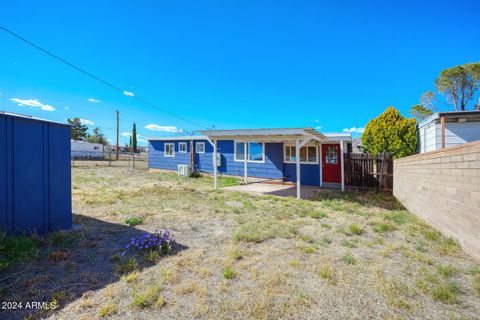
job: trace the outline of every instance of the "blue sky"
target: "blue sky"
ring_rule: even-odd
[[[433,89],[433,81],[442,69],[456,65],[479,60],[480,1],[300,1],[118,1],[5,1],[0,12],[0,23],[37,44],[111,82],[119,87],[181,116],[208,127],[225,128],[282,127],[320,127],[322,132],[340,132],[347,128],[360,128],[391,104],[406,115],[411,105],[416,104],[424,91]],[[0,109],[60,121],[76,116],[101,128],[110,139],[114,140],[115,110],[121,111],[122,144],[128,141],[127,134],[135,120],[141,136],[169,135],[181,130],[190,131],[200,129],[104,86],[0,31]]]

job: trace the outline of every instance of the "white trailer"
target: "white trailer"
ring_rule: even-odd
[[[102,144],[71,140],[71,157],[75,159],[104,159],[104,147]]]

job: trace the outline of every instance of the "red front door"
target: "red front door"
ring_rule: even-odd
[[[322,174],[323,182],[337,183],[341,183],[341,173],[340,144],[322,144],[322,163],[321,161],[322,169]]]

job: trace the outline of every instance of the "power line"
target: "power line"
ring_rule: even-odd
[[[43,48],[25,38],[10,30],[0,25],[0,29],[6,32],[40,51],[70,67],[99,82],[124,95],[126,91],[113,84],[72,63]],[[155,108],[159,110],[164,113],[183,121],[205,129],[209,129],[209,128],[193,121],[187,119],[183,117],[164,109],[161,107],[149,101],[133,95],[132,98],[144,104]]]

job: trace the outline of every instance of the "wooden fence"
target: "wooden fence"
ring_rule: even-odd
[[[345,163],[345,184],[347,188],[362,189],[368,189],[377,191],[383,191],[392,192],[393,188],[393,159],[389,153],[383,153],[378,155],[374,155],[366,153],[348,153],[344,155]]]

